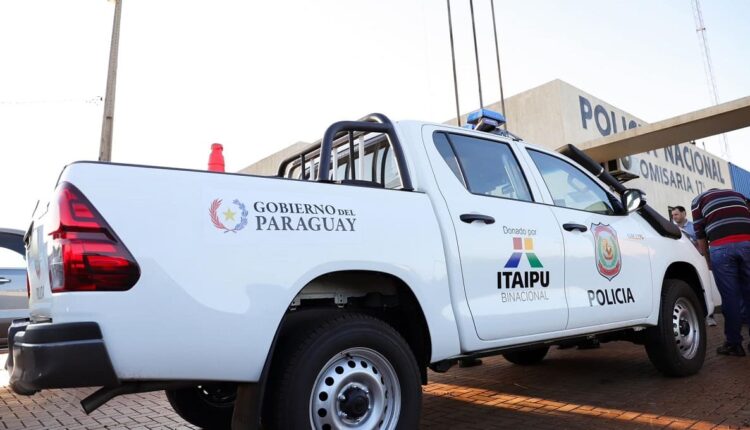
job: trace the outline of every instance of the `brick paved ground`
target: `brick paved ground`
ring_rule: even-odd
[[[709,352],[702,372],[694,377],[675,379],[662,377],[651,366],[642,347],[620,342],[607,344],[597,350],[554,350],[541,365],[526,368],[512,365],[501,358],[486,358],[484,366],[468,369],[455,368],[445,374],[430,374],[431,383],[424,388],[423,429],[498,429],[503,428],[558,429],[713,428],[750,428],[750,392],[747,388],[750,375],[750,358],[717,357],[713,351],[721,341],[721,328],[709,328]],[[50,390],[32,397],[15,396],[6,388],[7,374],[0,375],[0,429],[178,429],[191,428],[172,412],[162,393],[120,396],[87,417],[77,403],[92,389]]]

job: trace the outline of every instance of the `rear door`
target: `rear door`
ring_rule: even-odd
[[[466,297],[478,337],[487,341],[559,331],[566,327],[568,313],[564,288],[564,268],[562,234],[549,206],[534,203],[535,196],[519,164],[512,144],[489,135],[485,138],[468,133],[438,131],[432,127],[425,127],[423,136],[437,182],[449,210],[456,234]]]
[[[539,183],[544,185],[556,219],[562,231],[565,248],[565,285],[570,314],[567,329],[573,329],[634,320],[648,317],[652,308],[652,287],[649,251],[642,225],[635,218],[637,214],[626,214],[618,200],[593,178],[572,162],[556,154],[528,148],[528,156],[538,169]]]
[[[26,273],[24,255],[23,231],[0,229],[0,347],[7,345],[7,334],[8,328],[13,319],[28,317],[28,300],[26,288]]]

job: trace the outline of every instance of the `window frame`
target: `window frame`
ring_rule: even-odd
[[[438,129],[433,131],[431,136],[433,145],[443,163],[451,172],[453,177],[456,177],[453,171],[440,152],[435,141],[435,134],[443,134],[448,142],[449,147],[456,161],[461,178],[456,178],[465,191],[473,195],[485,197],[501,199],[527,203],[539,203],[536,199],[535,195],[525,171],[515,150],[511,143],[502,140],[488,139],[483,136],[477,136],[473,134],[468,134],[458,133],[452,130],[444,130]],[[466,137],[486,141],[493,144],[504,145],[509,151],[514,160],[519,171],[527,192],[529,196],[529,200],[520,199],[473,192],[470,188],[463,164],[455,149],[455,146],[451,138],[452,135]]]

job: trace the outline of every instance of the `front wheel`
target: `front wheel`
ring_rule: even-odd
[[[649,328],[647,334],[646,350],[650,360],[659,371],[668,376],[687,376],[697,373],[701,368],[705,359],[706,340],[705,316],[700,303],[693,289],[685,281],[674,279],[666,279],[663,286],[658,326]]]
[[[361,314],[344,314],[321,324],[318,328],[305,335],[298,345],[288,345],[284,349],[292,352],[282,358],[277,370],[281,376],[279,384],[270,399],[272,413],[271,426],[281,429],[295,429],[310,428],[323,430],[340,429],[410,429],[418,427],[421,405],[421,385],[419,368],[408,344],[391,326],[380,320]]]
[[[230,383],[210,383],[193,387],[166,390],[166,396],[175,412],[188,422],[204,429],[217,430],[230,429],[236,393],[236,384]]]

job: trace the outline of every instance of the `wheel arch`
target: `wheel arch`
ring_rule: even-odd
[[[321,274],[307,282],[298,292],[278,329],[282,336],[291,315],[301,311],[331,312],[340,311],[356,311],[366,313],[381,319],[392,325],[409,344],[420,367],[426,367],[430,360],[432,349],[432,338],[425,313],[413,289],[402,277],[386,271],[366,269],[367,270],[338,270]]]
[[[705,288],[695,267],[690,263],[682,261],[670,263],[666,270],[662,282],[666,281],[668,279],[678,279],[687,283],[696,294],[699,300],[705,317],[709,312],[706,300],[706,293]]]
[[[263,399],[267,396],[269,377],[273,371],[274,356],[283,352],[285,344],[295,341],[288,336],[293,336],[297,327],[308,328],[317,320],[329,317],[332,312],[345,312],[349,308],[360,311],[364,309],[367,313],[383,319],[397,330],[410,346],[420,368],[423,383],[427,382],[426,368],[430,361],[432,349],[432,339],[426,317],[417,297],[410,285],[398,275],[381,270],[364,269],[360,270],[334,270],[319,274],[304,282],[280,321],[268,352],[259,382],[252,387],[247,388],[255,393],[248,396],[245,412],[238,414],[235,410],[235,419],[239,422],[257,421],[264,415]],[[349,302],[337,304],[337,298],[342,292],[354,294],[358,298],[349,307]],[[396,306],[389,306],[397,312],[378,312],[378,307],[394,305],[390,292],[396,293]],[[380,297],[367,293],[380,293]],[[413,311],[414,315],[408,315],[408,311]],[[352,287],[352,282],[359,283]]]

